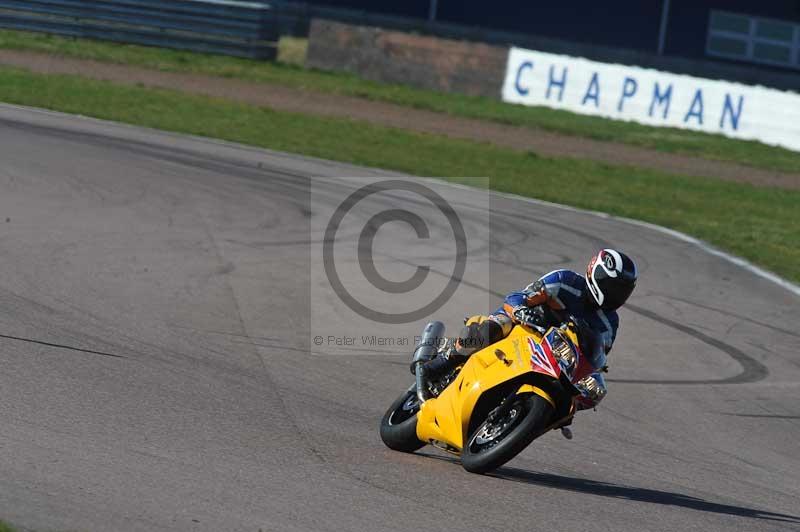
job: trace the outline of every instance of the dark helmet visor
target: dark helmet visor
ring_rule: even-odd
[[[627,300],[635,288],[635,281],[624,279],[619,279],[607,278],[602,281],[601,288],[605,295],[602,308],[608,310],[615,310],[622,306]]]

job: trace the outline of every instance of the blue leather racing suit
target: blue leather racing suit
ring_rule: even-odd
[[[596,334],[605,353],[609,353],[617,334],[619,320],[617,312],[605,310],[589,303],[585,278],[574,271],[562,269],[551,272],[527,286],[524,290],[508,294],[505,298],[503,305],[488,317],[501,327],[503,337],[509,334],[517,320],[514,315],[517,310],[524,308],[538,307],[542,310],[543,326],[557,326],[565,321],[571,316],[583,321]],[[577,405],[579,409],[595,407],[605,395],[607,390],[601,371],[598,371],[576,383],[583,396],[578,398]]]

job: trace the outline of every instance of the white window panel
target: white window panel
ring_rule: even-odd
[[[709,40],[708,47],[709,51],[722,55],[738,57],[746,57],[748,50],[748,43],[744,40],[723,35],[713,35]]]
[[[706,49],[707,55],[741,60],[778,66],[800,68],[800,24],[722,11],[712,10],[709,25]]]
[[[790,64],[792,57],[792,48],[789,46],[778,45],[760,42],[754,43],[753,58],[756,60],[767,61],[786,64]]]
[[[792,44],[794,31],[794,25],[787,23],[763,19],[759,19],[756,24],[756,36],[757,38]]]
[[[747,16],[715,11],[712,11],[711,22],[711,27],[712,31],[717,31],[734,33],[738,33],[746,35],[749,33],[750,21]]]

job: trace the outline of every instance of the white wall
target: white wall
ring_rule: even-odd
[[[633,121],[649,125],[697,130],[745,139],[752,139],[800,151],[800,94],[731,82],[713,80],[624,65],[601,63],[580,58],[512,48],[509,53],[503,96],[504,101],[528,105],[538,105],[619,120]]]

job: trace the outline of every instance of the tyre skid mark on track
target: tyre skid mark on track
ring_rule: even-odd
[[[292,186],[297,186],[297,179],[304,183],[310,181],[308,176],[271,166],[243,164],[239,161],[214,159],[194,152],[164,148],[158,145],[140,141],[122,140],[106,136],[33,125],[12,120],[1,121],[48,135],[73,139],[80,137],[89,141],[125,151],[132,152],[193,167],[199,167],[218,172],[223,171],[225,166],[235,167],[239,172],[249,174],[237,176],[255,179],[262,181],[268,172],[295,180]],[[680,323],[661,316],[645,308],[627,305],[630,310],[690,336],[724,352],[742,365],[743,371],[739,374],[728,378],[716,380],[650,380],[642,379],[618,380],[608,379],[614,382],[642,384],[666,384],[689,385],[728,384],[752,383],[762,380],[768,375],[768,370],[764,365],[737,348]],[[521,219],[549,226],[585,239],[597,247],[607,247],[609,243],[595,235],[587,233],[566,225],[521,214],[517,214],[510,218]],[[513,195],[496,193],[502,197],[537,204],[546,204],[568,210],[616,219],[606,214],[572,208],[557,204]],[[642,223],[637,225],[657,227],[668,234],[680,235],[682,240],[697,243],[696,239],[650,224]],[[504,295],[470,283],[460,280],[462,282],[500,298]],[[468,187],[438,180],[433,180],[445,185],[468,189]],[[275,175],[271,175],[274,181]]]
[[[301,443],[312,457],[320,463],[327,463],[326,459],[318,449],[313,445],[312,440],[307,432],[300,427],[295,416],[290,412],[289,407],[274,376],[270,371],[261,350],[256,347],[253,351],[261,366],[264,377],[270,386],[277,404],[283,412],[284,416],[300,439]],[[214,235],[205,217],[200,213],[199,218],[207,238],[215,253],[218,263],[223,264],[225,260]],[[236,293],[227,276],[224,281],[235,309],[236,317],[243,332],[247,335],[247,328]]]
[[[611,220],[649,229],[658,233],[668,235],[678,240],[695,246],[708,254],[722,259],[743,269],[760,278],[775,284],[788,292],[800,297],[800,285],[794,283],[775,274],[753,264],[746,260],[722,251],[699,239],[688,235],[679,231],[655,224],[626,217],[616,216],[603,212],[579,208],[538,199],[500,192],[493,192],[498,196],[535,205],[542,205],[565,211],[594,216],[602,219]],[[470,188],[463,185],[453,184],[453,186],[464,188]]]
[[[179,371],[175,365],[176,359],[196,365],[196,359],[181,351],[152,343],[131,335],[119,328],[117,323],[112,323],[83,307],[75,305],[71,300],[58,297],[53,294],[47,294],[51,299],[68,310],[72,310],[71,316],[82,322],[66,329],[62,328],[55,329],[60,333],[74,334],[83,337],[87,340],[106,344],[105,337],[113,336],[128,343],[123,345],[115,343],[111,344],[112,348],[124,351],[129,354],[117,356],[139,362],[148,359],[171,366],[173,371]],[[23,297],[5,289],[1,289],[6,293],[40,310],[45,310],[48,315],[58,314],[63,312],[29,297]],[[214,366],[216,371],[221,375],[230,376],[239,376],[238,372],[229,366],[219,364]],[[225,353],[205,343],[198,347],[211,354],[218,355],[224,359],[229,356]],[[43,320],[38,314],[26,313],[26,319],[40,327]],[[90,335],[85,331],[89,328],[99,332]],[[20,313],[19,308],[15,308],[15,312]]]
[[[302,441],[301,445],[321,464],[358,482],[395,497],[398,497],[413,503],[419,503],[423,500],[413,499],[366,479],[356,476],[353,472],[343,468],[334,467],[324,452],[314,445],[310,434],[301,427],[296,418],[291,412],[279,386],[269,369],[266,361],[259,351],[263,349],[272,349],[276,347],[283,350],[301,351],[307,354],[312,354],[312,350],[308,348],[303,349],[291,348],[285,346],[253,345],[257,349],[264,375],[273,390],[280,404],[287,420]],[[236,168],[249,170],[255,174],[247,177],[251,179],[256,177],[260,180],[267,176],[262,169],[249,166],[244,166],[231,162]],[[206,232],[221,260],[221,254],[214,237],[206,224]],[[284,172],[279,172],[294,178],[303,178],[307,180],[306,176]],[[242,329],[246,331],[237,302],[237,313],[241,321]],[[229,286],[232,297],[236,302],[235,291]],[[191,166],[193,162],[182,161],[179,163]],[[248,343],[235,341],[234,343]],[[214,171],[220,172],[219,168]]]
[[[797,520],[796,517],[783,514],[778,514],[706,501],[700,498],[677,494],[672,494],[680,499],[652,500],[642,499],[637,496],[642,495],[641,490],[635,487],[596,482],[586,479],[587,485],[587,491],[573,490],[586,495],[598,495],[609,497],[608,501],[618,500],[634,502],[647,502],[680,507],[693,510],[758,519],[788,519]],[[398,489],[391,489],[383,479],[359,478],[365,475],[359,471],[354,471],[349,467],[336,464],[336,456],[330,452],[328,456],[328,462],[320,469],[328,469],[353,479],[358,483],[365,484],[379,490],[402,499],[413,501],[417,494],[413,491],[409,494],[406,488]],[[545,483],[527,482],[531,486],[541,486],[545,488],[569,489],[573,488],[569,477],[560,477],[555,485]],[[269,181],[268,186],[274,186],[277,194],[283,195],[282,188],[284,180],[276,178],[273,183]],[[262,181],[270,178],[257,170],[252,172],[253,178]],[[292,421],[296,423],[299,421],[289,412],[285,413],[292,417]],[[246,167],[251,170],[256,170],[256,165]],[[286,400],[290,402],[292,396],[285,396]],[[700,503],[706,506],[698,507],[695,503]],[[275,393],[285,393],[277,389]],[[633,494],[624,490],[634,490]],[[514,479],[520,482],[525,482],[524,480]],[[670,492],[655,492],[665,494]],[[599,489],[599,494],[594,492]],[[299,206],[303,202],[297,202]],[[413,502],[425,502],[421,500]],[[475,510],[469,513],[475,514]],[[656,490],[645,490],[649,492]],[[528,261],[528,265],[533,264]],[[624,491],[619,491],[620,487]],[[733,513],[738,511],[743,513]],[[303,351],[308,353],[307,349]],[[239,177],[235,175],[231,177]]]
[[[688,380],[630,379],[606,379],[611,382],[638,384],[708,385],[713,384],[737,384],[757,382],[766,378],[770,374],[765,365],[739,349],[718,339],[714,338],[681,323],[662,316],[650,310],[628,303],[625,308],[635,313],[648,318],[687,335],[721,351],[737,361],[742,367],[742,372],[729,378],[721,379]],[[562,224],[558,224],[545,220],[533,220],[533,222],[551,226],[587,239],[592,242],[598,247],[609,247],[609,243],[595,236]],[[505,294],[493,294],[502,298]]]
[[[59,349],[63,349],[72,351],[109,357],[126,359],[126,356],[112,353],[98,351],[57,343],[48,342],[34,339],[15,336],[12,335],[0,334],[0,338],[15,341],[25,342]]]
[[[742,372],[734,376],[722,379],[686,380],[673,380],[619,379],[607,379],[611,382],[643,384],[667,384],[684,385],[689,384],[698,385],[737,384],[757,382],[763,380],[769,375],[769,371],[764,364],[737,348],[688,326],[660,315],[652,311],[636,305],[628,304],[626,308],[640,315],[660,323],[690,336],[727,354],[742,366]]]
[[[683,333],[712,347],[721,351],[732,358],[742,366],[742,372],[734,376],[722,379],[685,380],[679,379],[673,380],[663,379],[606,379],[610,382],[633,384],[699,385],[726,384],[738,384],[758,382],[766,378],[770,374],[765,365],[736,347],[698,331],[688,326],[660,315],[652,311],[636,305],[627,304],[626,309]],[[527,219],[531,222],[550,226],[588,240],[597,247],[606,247],[610,244],[594,235],[581,231],[566,225],[529,216],[516,216],[510,218],[518,218]],[[459,279],[464,284],[502,299],[506,295],[465,280]],[[440,275],[448,275],[434,269],[430,270]]]
[[[515,194],[492,191],[495,196],[538,205],[544,205],[566,211],[596,216],[601,218],[615,220],[637,226],[644,227],[694,245],[711,255],[721,258],[779,286],[791,293],[800,296],[800,286],[761,268],[739,257],[723,252],[700,240],[678,231],[644,221],[610,215],[607,213],[579,208]],[[24,110],[50,116],[77,118],[90,122],[132,130],[148,130],[171,138],[188,138],[222,146],[227,146],[254,153],[270,153],[267,149],[239,144],[219,139],[177,133],[115,122],[19,105],[4,104],[5,107]],[[121,140],[107,136],[75,131],[71,129],[62,127],[36,125],[12,119],[4,118],[0,122],[54,136],[57,131],[64,138],[80,136],[91,138],[96,142],[108,144],[113,141],[115,147],[130,150],[130,145],[134,144],[151,151],[159,149],[159,144],[130,140]],[[269,172],[298,179],[308,180],[310,176],[289,171],[282,167],[261,164],[253,165],[231,160],[224,160],[224,164],[230,164],[241,168],[269,170]],[[351,165],[297,154],[281,153],[282,157],[297,160],[312,160],[330,167],[350,169]],[[179,152],[195,159],[201,158],[211,163],[212,159],[188,150],[178,150],[172,149],[169,153],[173,154]],[[422,178],[443,185],[470,190],[468,186],[445,181],[439,178]],[[375,174],[396,176],[401,174],[380,169],[374,167]],[[213,161],[218,163],[222,160],[218,158]]]
[[[677,301],[689,305],[706,310],[710,310],[726,316],[731,317],[784,334],[800,339],[800,333],[779,327],[728,311],[712,306],[703,304],[698,302],[683,298],[661,293],[653,293],[653,294],[673,301]]]

